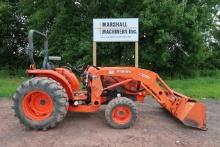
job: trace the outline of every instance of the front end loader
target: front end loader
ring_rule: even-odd
[[[160,78],[158,74],[148,70],[134,67],[97,67],[92,65],[85,67],[82,65],[74,67],[68,64],[67,66],[56,68],[48,61],[55,58],[48,56],[48,43],[46,34],[33,30],[29,31],[29,45],[27,50],[31,63],[30,67],[27,71],[27,73],[31,78],[23,83],[18,87],[16,92],[13,97],[13,108],[21,123],[30,128],[38,130],[46,130],[54,127],[65,118],[68,111],[73,112],[94,112],[100,110],[100,105],[105,105],[105,117],[108,124],[114,128],[122,129],[131,127],[135,122],[137,118],[137,110],[135,102],[143,102],[146,96],[150,95],[165,109],[181,122],[187,126],[206,130],[206,121],[205,108],[204,104],[176,92],[169,88],[167,84]],[[44,45],[44,59],[42,67],[43,68],[37,69],[33,56],[34,56],[33,35],[35,33],[42,36],[45,38]],[[79,74],[81,79],[81,83],[78,79],[75,73]]]

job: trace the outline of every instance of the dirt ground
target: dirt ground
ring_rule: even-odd
[[[105,121],[104,114],[104,109],[101,110],[95,113],[69,113],[65,120],[55,128],[47,131],[39,131],[29,130],[22,126],[14,115],[14,113],[10,107],[12,101],[8,100],[0,100],[0,147],[70,147],[133,147],[152,147],[150,146],[157,147],[187,146],[210,147],[220,147],[220,101],[210,100],[205,101],[207,108],[208,131],[203,131],[186,127],[176,120],[167,112],[162,109],[155,101],[149,98],[142,104],[138,104],[139,115],[135,126],[129,129],[119,130],[110,128]]]

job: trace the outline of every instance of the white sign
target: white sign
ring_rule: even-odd
[[[93,41],[96,42],[136,42],[138,41],[139,27],[139,22],[138,18],[118,18],[116,19],[93,19]]]

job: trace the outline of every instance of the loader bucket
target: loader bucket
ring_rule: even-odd
[[[177,111],[177,117],[181,122],[187,126],[188,126],[201,129],[203,130],[207,130],[206,125],[206,118],[205,107],[203,103],[195,101],[196,100],[191,100],[189,99],[188,101],[180,105],[180,106]]]
[[[206,125],[206,118],[205,105],[202,103],[192,99],[189,97],[172,90],[157,74],[156,76],[156,83],[154,80],[149,82],[150,81],[147,81],[143,82],[141,86],[151,95],[155,98],[160,105],[167,110],[176,118],[181,121],[184,125],[196,128],[203,130],[207,130]],[[150,75],[150,74],[146,72],[145,75]]]

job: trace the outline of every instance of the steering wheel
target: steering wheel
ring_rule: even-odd
[[[63,67],[68,69],[74,72],[75,72],[80,75],[83,73],[85,67],[85,63],[80,64],[75,66],[73,66],[69,63],[68,62],[66,66],[63,66]]]
[[[94,65],[88,65],[86,69],[87,70],[91,67],[93,67],[98,70],[100,70],[100,68]]]

